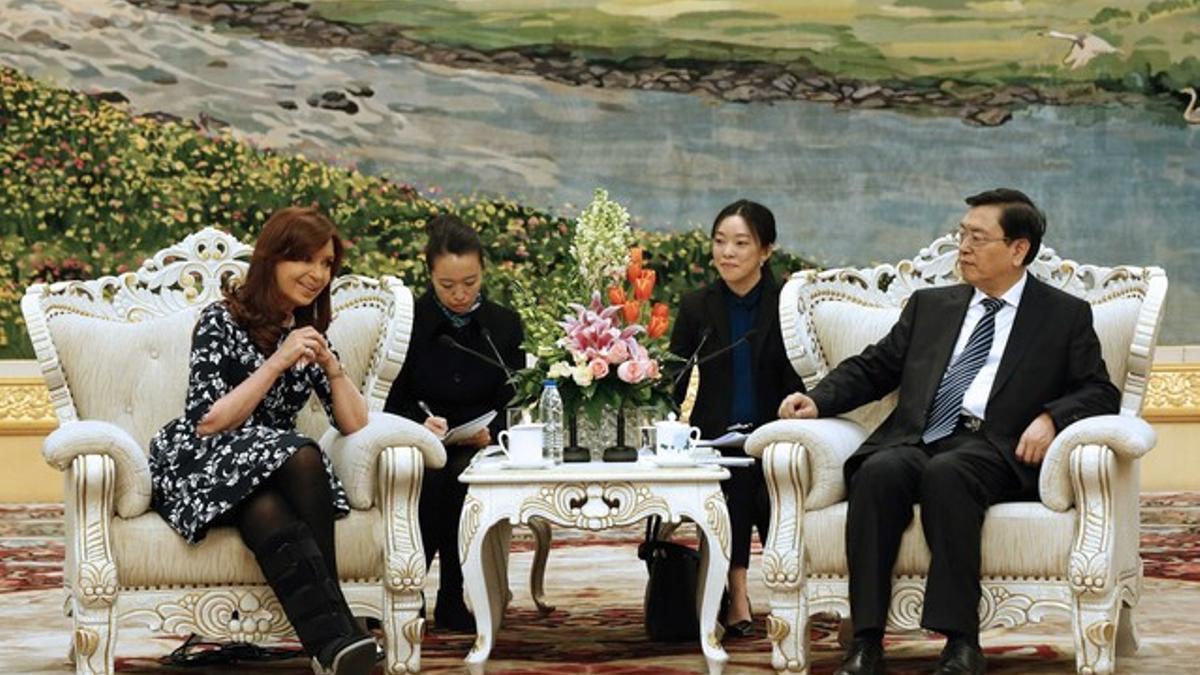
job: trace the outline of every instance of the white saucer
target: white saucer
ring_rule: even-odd
[[[550,468],[554,466],[553,461],[547,458],[544,458],[532,463],[517,463],[509,459],[500,460],[497,465],[502,469],[515,470],[540,470]]]
[[[660,467],[689,467],[696,466],[697,462],[692,456],[674,457],[669,458],[661,456],[655,455],[649,459]]]

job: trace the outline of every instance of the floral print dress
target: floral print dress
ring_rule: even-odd
[[[197,434],[197,426],[213,404],[265,364],[266,357],[255,347],[250,335],[237,324],[224,302],[215,302],[203,310],[193,334],[185,414],[162,428],[149,443],[154,509],[177,531],[193,544],[203,539],[214,520],[240,503],[301,447],[317,443],[296,431],[296,415],[314,390],[335,427],[330,384],[322,368],[314,363],[301,368],[291,368],[279,377],[249,418],[237,428],[202,437]],[[331,486],[335,513],[339,517],[349,512],[345,491],[333,471],[327,455],[321,454]],[[290,330],[279,338],[282,345]]]

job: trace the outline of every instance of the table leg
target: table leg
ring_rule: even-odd
[[[508,519],[500,519],[488,530],[484,544],[485,569],[488,575],[487,581],[491,603],[494,630],[498,631],[502,625],[504,614],[513,597],[509,584],[508,567],[511,544],[511,533],[512,527]]]
[[[550,524],[542,518],[531,518],[528,523],[535,539],[535,552],[530,577],[531,594],[540,615],[544,616],[554,611],[555,607],[547,604],[544,597],[544,581],[546,565],[550,550],[552,534]]]
[[[698,525],[701,535],[701,561],[698,593],[700,597],[700,640],[710,675],[720,675],[729,658],[720,641],[721,630],[716,620],[729,568],[730,556],[730,528],[728,512],[723,496],[718,492],[705,499],[702,513],[689,514]]]
[[[504,607],[503,595],[504,585],[499,581],[507,577],[507,571],[502,567],[507,557],[495,555],[496,537],[508,526],[507,519],[503,516],[488,513],[483,503],[470,498],[464,507],[460,529],[460,555],[463,565],[464,589],[474,612],[477,628],[477,638],[465,660],[471,673],[483,673],[499,627]]]
[[[511,548],[511,526],[506,521],[503,528],[498,526],[489,534],[486,542],[485,565],[490,569],[500,569],[507,570]],[[500,590],[497,597],[501,598],[501,614],[511,603],[513,598],[508,577],[505,575],[496,580],[496,588]]]

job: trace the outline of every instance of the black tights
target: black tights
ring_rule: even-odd
[[[292,456],[234,510],[228,522],[237,526],[243,542],[253,551],[257,551],[261,544],[282,528],[300,521],[306,524],[312,533],[333,579],[337,579],[336,549],[334,543],[334,514],[332,493],[319,448],[312,445],[305,445],[294,452]]]

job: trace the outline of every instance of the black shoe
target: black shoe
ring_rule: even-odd
[[[467,607],[461,594],[443,593],[439,591],[436,605],[434,611],[434,622],[437,628],[453,632],[470,633],[477,633],[475,619]]]
[[[933,675],[984,675],[986,671],[986,658],[978,645],[965,640],[958,639],[948,641]]]
[[[882,643],[874,640],[855,639],[838,669],[834,673],[834,675],[882,675],[887,672]]]
[[[731,624],[725,625],[725,637],[734,639],[752,637],[754,632],[754,627],[752,619],[747,619]]]
[[[726,623],[729,607],[727,595],[722,598],[727,603],[722,606],[721,616],[719,620],[725,629],[725,637],[734,638],[745,638],[753,635],[753,615],[752,606],[750,609],[750,618],[732,623]]]

